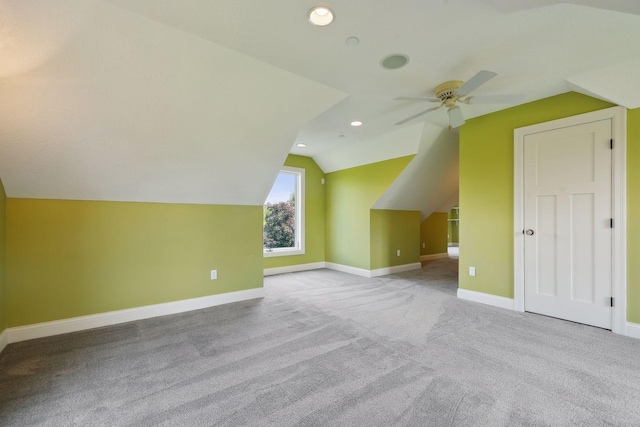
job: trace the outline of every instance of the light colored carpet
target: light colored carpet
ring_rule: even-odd
[[[131,425],[230,426],[397,426],[640,425],[640,340],[618,336],[604,330],[527,313],[515,313],[455,299],[457,263],[454,258],[429,262],[422,270],[372,279],[326,270],[265,277],[266,298],[188,313],[9,345],[0,356],[0,426],[48,425],[111,426]]]

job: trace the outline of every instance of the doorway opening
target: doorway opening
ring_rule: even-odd
[[[448,214],[448,220],[447,222],[448,226],[447,230],[448,234],[448,247],[447,251],[449,256],[458,257],[459,255],[459,225],[460,217],[459,212],[460,210],[458,206],[451,208]]]

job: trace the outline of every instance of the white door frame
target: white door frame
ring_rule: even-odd
[[[622,107],[614,107],[552,121],[515,129],[514,134],[514,309],[524,313],[525,304],[524,281],[524,155],[524,139],[526,135],[608,119],[612,119],[612,137],[614,141],[614,149],[612,155],[612,203],[614,223],[612,246],[612,293],[615,302],[613,308],[612,331],[619,334],[627,335],[627,299],[626,262],[627,258],[626,245],[626,145],[627,141],[626,128],[626,109]]]

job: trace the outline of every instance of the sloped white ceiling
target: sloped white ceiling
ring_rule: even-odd
[[[445,129],[448,123],[444,108],[400,127],[393,124],[429,106],[420,103],[394,100],[399,96],[432,96],[435,85],[450,79],[466,80],[483,68],[499,74],[474,94],[523,93],[525,103],[573,89],[627,106],[640,105],[636,74],[640,48],[640,3],[636,0],[519,0],[400,0],[393,2],[362,0],[330,0],[337,19],[329,27],[317,28],[306,22],[306,14],[316,0],[231,1],[227,0],[5,0],[0,3],[0,176],[10,197],[32,197],[201,203],[261,204],[288,152],[313,157],[328,171],[415,152],[420,136],[390,140],[389,135],[415,133],[409,127],[426,122]],[[406,67],[391,71],[380,67],[381,58],[398,52],[411,57]],[[493,112],[511,105],[464,105],[463,112],[468,119]],[[358,46],[347,46],[347,37],[359,37]],[[356,118],[366,123],[358,129],[348,126]]]
[[[636,0],[568,0],[563,3],[568,3],[596,8],[635,14],[640,14],[640,3]],[[548,6],[559,3],[557,0],[520,0],[516,1],[512,0],[484,0],[502,11],[511,12]]]
[[[418,152],[412,160],[387,190],[372,207],[376,209],[407,210],[417,210],[421,212],[421,220],[427,218],[431,213],[450,209],[457,202],[458,186],[459,182],[458,177],[458,134],[440,128],[431,124],[425,123]]]
[[[635,59],[588,72],[580,75],[568,77],[567,81],[574,90],[590,96],[594,96],[630,109],[640,108],[640,59]]]
[[[48,2],[39,1],[3,3],[0,12],[4,26],[2,37],[9,41],[13,63],[4,68],[0,80],[0,172],[8,197],[257,205],[262,204],[301,127],[308,121],[344,98],[345,93],[275,67],[209,41],[101,2],[84,1]],[[47,16],[50,12],[61,19],[54,25]]]
[[[405,127],[397,128],[390,132],[380,136],[360,143],[347,145],[317,155],[313,158],[320,168],[326,173],[382,161],[394,158],[416,154],[418,151],[423,133],[424,123],[419,123]]]
[[[297,135],[296,142],[306,143],[306,147],[300,148],[292,144],[292,153],[314,157],[327,152],[371,140],[392,131],[395,122],[426,108],[423,103],[394,101],[397,96],[432,96],[435,86],[444,81],[453,79],[466,80],[482,69],[496,71],[498,76],[477,91],[477,95],[515,93],[525,94],[523,103],[569,91],[566,78],[640,56],[640,17],[637,13],[640,3],[636,0],[448,0],[400,0],[392,2],[361,0],[333,0],[324,3],[335,10],[336,21],[328,27],[320,28],[309,25],[305,18],[308,10],[318,3],[314,0],[273,0],[269,2],[224,0],[211,1],[191,0],[104,0],[121,8],[241,52],[255,58],[349,93],[348,98],[307,123]],[[395,53],[403,53],[411,57],[408,65],[398,70],[385,70],[379,65],[383,57]],[[507,108],[512,105],[463,105],[465,117],[470,118]],[[427,121],[445,128],[449,125],[444,108],[415,122]],[[353,35],[361,40],[357,46],[348,46],[344,41]],[[366,124],[359,128],[350,128],[349,121],[361,119]]]

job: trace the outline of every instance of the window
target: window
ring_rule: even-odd
[[[288,167],[283,167],[278,176],[265,202],[263,209],[263,248],[265,257],[304,254],[304,169]]]

